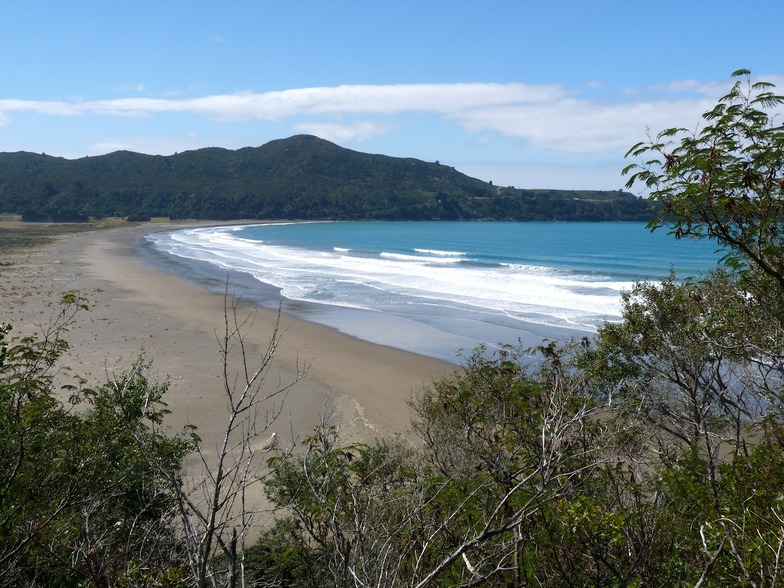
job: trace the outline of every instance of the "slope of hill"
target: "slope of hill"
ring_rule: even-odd
[[[260,147],[232,150],[208,148],[167,156],[152,156],[124,151],[72,160],[24,152],[0,154],[0,212],[22,214],[24,219],[74,221],[115,216],[134,218],[162,217],[225,220],[229,219],[452,220],[490,219],[497,220],[649,220],[648,203],[629,193],[618,191],[573,191],[508,189],[466,176],[451,167],[409,158],[397,158],[352,151],[313,136],[301,135],[270,142]]]

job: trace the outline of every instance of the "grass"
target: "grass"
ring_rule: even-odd
[[[3,215],[0,219],[0,254],[31,248],[49,243],[58,236],[84,232],[116,226],[126,221],[105,221],[85,223],[23,223]]]

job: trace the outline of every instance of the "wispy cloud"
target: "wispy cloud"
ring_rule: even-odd
[[[299,133],[312,134],[331,141],[339,143],[345,143],[362,142],[381,135],[385,134],[394,128],[395,125],[368,121],[359,121],[351,124],[329,123],[304,123],[295,125],[295,130]]]
[[[615,97],[603,93],[602,98],[593,98],[557,85],[498,84],[484,83],[374,85],[348,85],[294,89],[270,92],[245,92],[189,98],[150,98],[130,97],[106,100],[38,101],[11,99],[0,100],[0,125],[8,125],[14,113],[33,113],[49,116],[82,116],[155,117],[167,114],[181,114],[207,118],[216,121],[281,120],[307,116],[309,121],[293,120],[292,127],[343,142],[361,141],[388,132],[398,124],[387,117],[404,113],[428,113],[452,122],[465,131],[482,136],[494,133],[519,139],[522,143],[539,148],[571,152],[606,152],[624,149],[637,140],[647,125],[656,130],[666,127],[693,124],[727,87],[726,83],[702,83],[684,81],[628,92],[619,91]],[[362,122],[336,123],[334,119],[348,116],[362,117]]]
[[[315,87],[263,93],[244,92],[183,99],[128,98],[108,100],[63,102],[59,101],[32,101],[8,99],[0,100],[0,111],[34,111],[44,114],[79,115],[94,113],[123,116],[132,113],[188,112],[235,120],[254,118],[273,119],[279,117],[318,113],[326,114],[363,112],[389,114],[406,111],[427,111],[448,114],[471,108],[525,103],[532,104],[558,100],[566,93],[557,86],[530,86],[518,84],[415,84],[402,85]]]
[[[580,100],[568,99],[548,104],[517,105],[494,108],[481,108],[461,112],[453,116],[456,123],[469,132],[476,133],[494,132],[503,135],[521,139],[533,147],[571,152],[607,152],[627,148],[639,139],[646,126],[657,130],[680,124],[691,124],[712,102],[705,100],[662,102],[641,101],[636,103],[598,104]]]

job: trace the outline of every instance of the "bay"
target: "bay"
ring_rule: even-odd
[[[641,280],[657,280],[674,270],[678,278],[695,277],[714,267],[720,257],[713,242],[676,240],[662,230],[651,233],[643,223],[457,222],[304,222],[179,229],[147,235],[143,244],[149,259],[162,267],[214,289],[225,287],[226,274],[241,297],[274,308],[283,303],[283,310],[367,340],[453,361],[459,350],[469,351],[477,345],[521,344],[534,346],[543,340],[590,335],[603,321],[620,319],[620,292]]]

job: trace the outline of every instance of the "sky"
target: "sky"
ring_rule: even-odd
[[[784,49],[780,43],[784,6],[781,0],[586,1],[464,0],[252,0],[135,0],[131,2],[3,0],[0,23],[0,152],[29,151],[75,159],[122,150],[164,155],[205,147],[242,148],[307,132],[356,151],[436,161],[495,185],[535,188],[616,190],[624,186],[624,155],[632,145],[667,127],[697,128],[701,117],[733,84],[730,74],[739,68],[751,69],[753,81],[771,81],[784,90]]]

